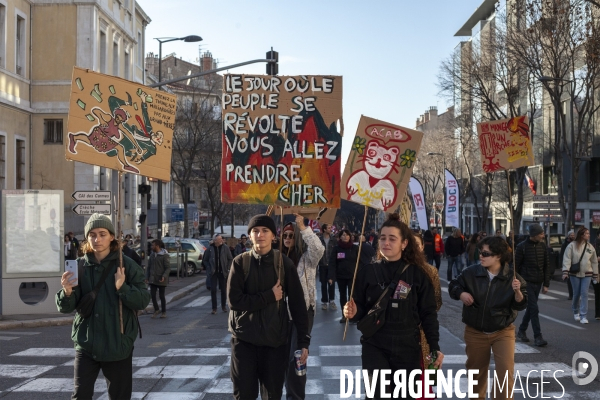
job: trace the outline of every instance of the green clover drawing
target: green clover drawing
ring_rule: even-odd
[[[352,146],[352,149],[359,153],[358,154],[362,155],[366,146],[366,138],[363,138],[356,136]]]
[[[400,157],[402,161],[400,162],[400,166],[403,167],[407,168],[411,168],[414,162],[416,162],[416,151],[411,150],[407,149]]]

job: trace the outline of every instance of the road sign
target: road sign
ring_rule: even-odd
[[[564,222],[564,220],[562,216],[551,216],[549,217],[533,217],[533,221],[540,222]]]
[[[533,196],[533,201],[539,202],[548,201],[559,201],[559,199],[558,195],[537,195]]]
[[[72,194],[72,198],[77,201],[111,201],[111,191],[77,191]]]
[[[549,203],[533,203],[533,208],[544,209],[560,209],[560,204],[558,203],[551,203],[547,202]]]
[[[561,212],[558,210],[534,210],[533,213],[534,216],[538,216],[557,215],[561,215]]]
[[[175,208],[171,209],[171,221],[176,222],[185,220],[184,219],[184,209],[180,208]]]
[[[82,215],[91,215],[97,213],[108,215],[112,214],[111,213],[111,204],[77,204],[72,210],[75,214]]]

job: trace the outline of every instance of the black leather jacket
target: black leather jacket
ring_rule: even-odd
[[[521,302],[516,302],[512,285],[513,270],[506,264],[494,279],[490,280],[487,270],[483,266],[476,264],[465,269],[457,278],[452,280],[449,285],[449,294],[452,299],[459,300],[461,293],[466,292],[472,295],[474,302],[471,306],[463,305],[462,320],[465,324],[477,330],[490,333],[506,328],[516,319],[518,312],[525,309],[527,305],[526,283],[520,275],[516,275],[521,283],[521,291],[524,297]]]

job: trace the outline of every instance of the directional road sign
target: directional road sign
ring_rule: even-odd
[[[549,203],[533,203],[533,208],[542,209],[560,209],[560,204],[558,203],[551,203],[547,202]]]
[[[534,210],[533,213],[534,216],[538,216],[557,215],[561,215],[560,211],[558,210]]]
[[[108,215],[112,214],[111,213],[111,204],[77,204],[72,210],[75,214],[82,215],[91,215],[97,213]]]
[[[72,194],[72,198],[77,201],[111,201],[111,191],[77,191]]]
[[[562,216],[552,216],[550,217],[533,217],[533,220],[537,222],[564,222],[564,220]]]
[[[536,195],[534,196],[533,197],[533,201],[537,202],[550,201],[559,201],[558,195]]]

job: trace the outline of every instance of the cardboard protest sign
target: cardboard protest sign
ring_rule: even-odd
[[[118,78],[75,67],[73,72],[68,123],[68,140],[66,140],[66,159],[142,175],[166,181],[170,180],[172,141],[176,109],[176,96],[155,90],[139,84]]]
[[[521,116],[507,119],[486,122],[477,124],[477,128],[480,145],[483,170],[488,173],[503,170],[514,169],[525,166],[532,166],[534,163],[534,157],[531,140],[529,133],[529,126],[527,116]]]
[[[280,206],[331,207],[338,208],[340,203],[342,100],[342,76],[269,76],[225,75],[223,95],[223,124],[221,190],[223,203],[275,204]]]
[[[348,200],[377,209],[385,211],[395,210],[403,201],[423,136],[422,132],[402,127],[367,117],[361,117],[342,179],[342,194]]]

